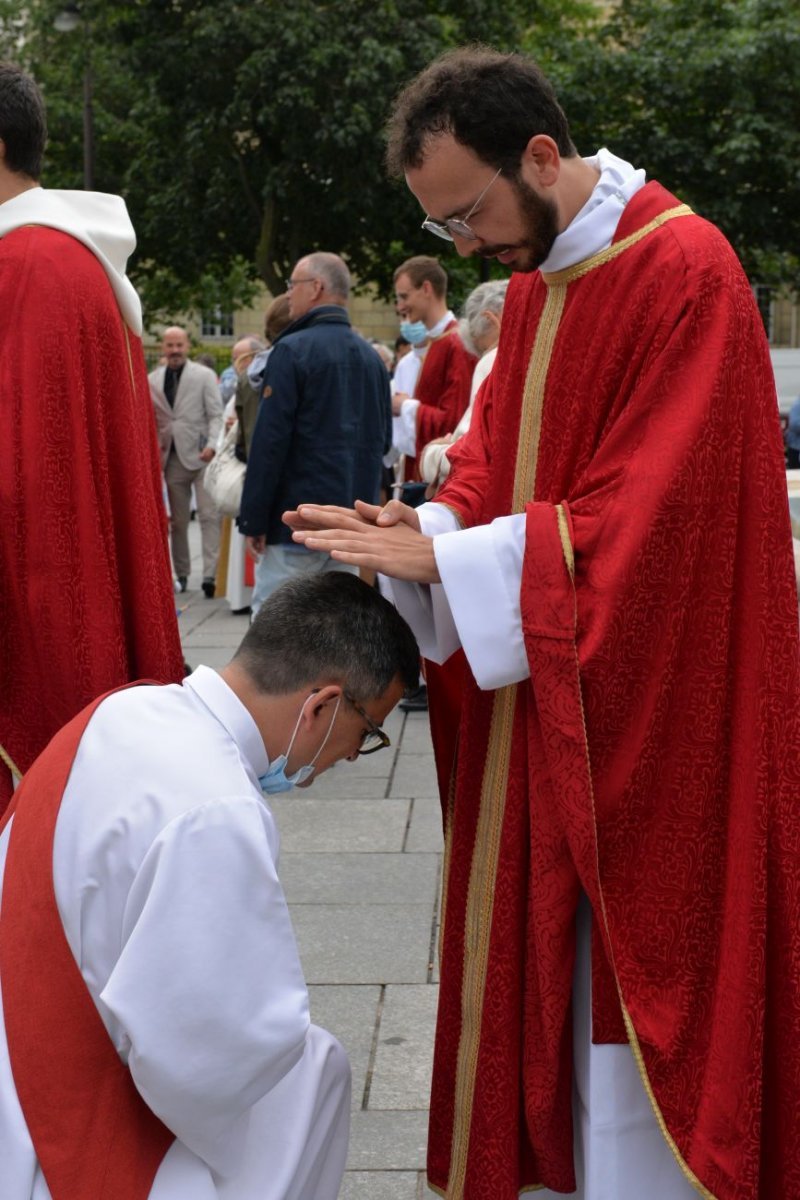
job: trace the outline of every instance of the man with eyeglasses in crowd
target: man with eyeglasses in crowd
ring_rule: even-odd
[[[280,583],[300,574],[322,570],[358,570],[295,545],[281,515],[311,494],[319,504],[351,505],[364,494],[376,503],[379,496],[383,457],[391,445],[391,409],[389,379],[385,367],[368,342],[352,329],[346,308],[351,284],[348,267],[338,255],[318,251],[299,260],[286,283],[291,323],[275,341],[265,368],[262,397],[248,454],[242,502],[237,523],[257,564],[251,606],[254,614]]]
[[[531,59],[472,47],[434,61],[399,97],[389,130],[389,164],[418,197],[429,231],[512,268],[496,364],[469,432],[451,453],[452,473],[432,504],[334,513],[308,507],[286,517],[303,543],[387,575],[427,657],[443,659],[461,643],[469,662],[454,789],[447,797],[441,987],[431,1106],[428,1179],[448,1199],[515,1200],[521,1191],[615,1200],[779,1200],[800,1195],[800,662],[786,486],[775,387],[764,332],[748,281],[723,235],[659,185],[607,150],[579,158],[552,87]]]
[[[329,573],[292,580],[267,600],[230,663],[218,672],[202,666],[179,685],[132,687],[109,694],[79,714],[46,748],[17,791],[12,819],[0,831],[0,977],[4,1007],[0,1033],[0,1147],[3,1200],[67,1200],[104,1195],[119,1200],[311,1200],[337,1196],[348,1145],[350,1074],[345,1052],[330,1034],[310,1023],[307,991],[277,867],[279,837],[267,797],[295,786],[307,787],[331,765],[390,745],[381,725],[417,672],[418,646],[403,618],[377,591],[348,574]]]

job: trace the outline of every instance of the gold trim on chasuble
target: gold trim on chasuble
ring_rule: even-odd
[[[506,790],[511,749],[517,684],[497,689],[494,699],[467,897],[462,995],[462,1022],[457,1061],[455,1093],[455,1115],[447,1200],[459,1200],[463,1197],[480,1038],[482,1010],[488,964],[495,881],[504,816]],[[566,284],[549,288],[530,358],[523,394],[514,489],[511,513],[521,513],[534,493],[546,377],[566,298]],[[445,861],[449,863],[452,821],[445,844]]]
[[[609,934],[607,912],[600,874],[598,841],[595,835],[595,855],[598,891],[600,897],[602,918],[606,931],[606,941],[610,951],[610,963],[614,977],[628,1040],[644,1089],[651,1106],[661,1133],[685,1178],[704,1200],[717,1200],[716,1195],[706,1188],[687,1164],[669,1131],[654,1094],[649,1078],[636,1031],[631,1017],[625,1004],[616,970]],[[576,681],[580,703],[586,760],[585,765],[591,800],[595,831],[597,827],[596,810],[588,745],[588,737],[580,684],[580,668],[577,643],[573,641]]]
[[[11,772],[18,780],[22,780],[22,773],[11,758],[1,743],[0,746],[0,760],[8,767]]]
[[[494,892],[505,805],[517,686],[512,684],[495,692],[467,897],[462,992],[462,1025],[457,1058],[453,1139],[446,1200],[463,1200],[480,1038],[483,999],[487,974]],[[548,291],[529,362],[523,395],[516,468],[511,513],[521,513],[534,495],[546,379],[566,299],[567,285],[613,259],[673,218],[692,214],[688,206],[680,205],[659,215],[636,233],[568,269],[542,276]],[[633,1025],[623,1002],[616,980],[625,1023],[634,1057],[660,1129],[686,1178],[706,1200],[715,1200],[690,1170],[671,1137],[653,1095]],[[574,559],[565,512],[559,504],[556,511],[563,553],[571,578],[574,574]],[[450,821],[445,842],[445,867],[449,866],[452,825]],[[445,868],[442,908],[442,928],[446,918],[447,873]],[[522,1188],[522,1192],[540,1190],[543,1185]],[[587,772],[591,787],[591,773],[587,750]],[[603,900],[603,920],[607,922]]]

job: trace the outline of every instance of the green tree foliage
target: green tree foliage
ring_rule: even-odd
[[[140,242],[131,272],[144,297],[150,323],[183,309],[230,309],[249,300],[259,276],[276,292],[299,254],[319,248],[341,251],[359,278],[389,292],[393,265],[414,252],[443,255],[459,300],[478,279],[478,266],[420,230],[421,212],[403,185],[385,178],[382,133],[392,98],[403,84],[444,48],[478,40],[503,48],[527,47],[554,78],[583,154],[604,143],[646,169],[726,230],[752,275],[767,283],[797,279],[800,79],[793,0],[626,0],[610,7],[581,0],[438,0],[292,0],[78,0],[84,28],[62,35],[52,24],[64,0],[0,0],[0,53],[29,67],[45,91],[51,132],[44,182],[53,188],[82,186],[82,80],[88,64],[94,81],[96,188],[125,195]]]
[[[530,13],[538,6],[463,0],[431,6],[421,0],[294,0],[290,5],[273,0],[132,0],[111,5],[95,0],[79,0],[86,33],[57,34],[52,22],[61,5],[50,0],[32,0],[22,11],[14,0],[0,0],[0,29],[5,31],[4,52],[29,67],[45,91],[51,129],[45,184],[81,187],[81,81],[88,57],[94,78],[97,188],[125,195],[140,242],[132,273],[145,298],[150,319],[179,308],[228,307],[247,298],[257,275],[276,293],[298,255],[320,247],[343,253],[359,279],[389,290],[392,266],[409,254],[447,250],[421,231],[421,213],[404,186],[385,178],[382,133],[391,101],[398,89],[442,49],[481,37],[506,46],[517,42],[523,7]],[[456,277],[469,286],[478,275],[459,266]]]
[[[752,280],[800,288],[800,28],[795,0],[621,0],[591,37],[574,42],[566,56],[551,64],[581,153],[603,144],[640,166],[725,231]]]

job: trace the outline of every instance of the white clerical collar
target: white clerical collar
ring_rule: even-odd
[[[444,316],[428,331],[429,338],[435,338],[441,336],[449,324],[455,320],[454,314],[449,309]]]
[[[82,242],[97,258],[107,274],[124,321],[135,335],[140,337],[142,333],[142,311],[139,296],[125,273],[127,261],[136,244],[135,234],[124,201],[121,197],[103,193],[46,189],[37,186],[29,189],[0,205],[0,237],[26,225],[39,225],[59,230]]]
[[[546,259],[539,268],[543,274],[562,270],[581,262],[611,245],[619,221],[629,200],[645,184],[645,172],[601,148],[595,156],[583,159],[587,164],[600,171],[600,177],[589,198],[567,227],[556,239]]]
[[[265,773],[270,764],[261,734],[250,712],[221,676],[214,670],[206,666],[200,666],[183,681],[183,686],[191,690],[226,730],[255,774],[256,779]]]

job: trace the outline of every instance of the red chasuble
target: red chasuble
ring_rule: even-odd
[[[417,410],[416,433],[416,447],[419,452],[431,440],[453,432],[468,406],[473,372],[478,359],[467,351],[458,333],[458,324],[454,319],[445,329],[444,333],[431,343],[423,360],[414,395],[421,402]],[[406,480],[418,480],[417,459],[409,456],[406,460]]]
[[[54,835],[61,800],[83,732],[102,697],[76,716],[58,735],[26,775],[13,800],[14,819],[9,838],[0,915],[0,964],[5,1028],[14,1083],[36,1155],[53,1200],[147,1200],[156,1172],[175,1137],[145,1104],[110,1039],[67,942],[54,894],[52,867]]]
[[[69,235],[48,228],[28,226],[0,238],[0,398],[3,408],[3,435],[0,439],[0,746],[23,773],[57,730],[95,696],[121,683],[144,676],[178,682],[183,674],[152,407],[140,342],[125,327],[105,271],[90,250]],[[10,778],[0,763],[0,812],[8,798]]]
[[[454,319],[445,329],[444,333],[431,344],[424,358],[414,397],[420,400],[416,426],[416,446],[419,451],[431,440],[454,432],[469,403],[473,373],[478,359],[468,352],[458,333],[458,324]],[[461,698],[463,657],[460,653],[442,667],[426,660],[424,668],[430,699],[429,712],[439,787],[443,803],[449,791]],[[406,479],[420,479],[416,458],[407,457],[406,462]]]
[[[769,355],[749,284],[722,235],[652,182],[629,202],[611,248],[557,275],[515,275],[508,290],[498,360],[470,432],[450,454],[454,470],[438,497],[470,525],[514,512],[528,515],[520,606],[531,680],[493,692],[479,692],[468,673],[455,796],[447,823],[440,1004],[432,1099],[429,1178],[450,1200],[512,1200],[524,1186],[573,1191],[571,998],[576,900],[583,889],[593,909],[593,1033],[595,1041],[629,1040],[659,1125],[684,1174],[702,1196],[724,1200],[797,1200],[800,1190],[800,700],[797,611],[778,414]]]

